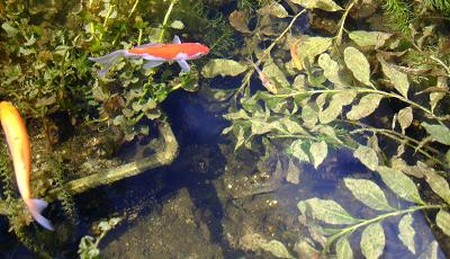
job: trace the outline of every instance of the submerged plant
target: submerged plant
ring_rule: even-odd
[[[449,58],[445,51],[439,51],[447,37],[432,24],[420,28],[408,22],[408,10],[401,19],[411,27],[407,35],[399,36],[389,32],[347,29],[346,21],[353,8],[359,7],[360,1],[349,1],[346,8],[341,7],[333,1],[292,1],[312,12],[317,9],[327,12],[338,12],[342,14],[335,35],[331,37],[296,35],[292,27],[303,12],[297,11],[283,31],[273,27],[274,21],[288,17],[287,12],[282,5],[273,3],[270,9],[257,10],[256,29],[250,30],[248,24],[249,18],[247,13],[238,11],[230,16],[230,23],[240,32],[250,48],[242,50],[240,54],[249,59],[256,57],[255,65],[245,61],[238,56],[239,61],[220,59],[212,60],[201,70],[205,77],[244,75],[241,85],[221,100],[234,104],[224,117],[232,124],[222,132],[234,136],[236,149],[245,147],[259,153],[274,146],[289,154],[295,163],[310,164],[318,170],[325,162],[332,150],[345,148],[351,151],[355,159],[380,178],[384,185],[370,180],[347,177],[342,181],[354,197],[373,212],[362,218],[353,215],[341,206],[340,202],[316,197],[298,202],[298,208],[305,223],[314,220],[314,224],[307,224],[312,236],[322,246],[323,252],[329,252],[333,244],[338,258],[351,258],[353,249],[350,237],[358,230],[362,230],[360,248],[366,257],[377,257],[381,255],[386,244],[382,222],[398,218],[399,240],[414,255],[417,251],[413,213],[419,211],[437,213],[437,217],[429,217],[430,221],[435,222],[442,233],[448,236],[450,193],[447,170],[449,166],[450,131],[447,102],[448,98]],[[262,85],[254,85],[251,76],[262,63],[264,67],[256,74]],[[401,205],[395,205],[385,197],[387,193],[397,195]],[[394,12],[405,1],[387,1]],[[419,193],[431,189],[433,197],[425,197]],[[272,42],[263,46],[261,40]],[[419,188],[415,182],[424,182]],[[383,190],[384,186],[392,191]]]

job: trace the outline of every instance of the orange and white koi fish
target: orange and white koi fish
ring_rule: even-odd
[[[141,58],[147,61],[144,65],[143,68],[147,70],[158,66],[165,62],[176,61],[181,68],[181,72],[190,72],[190,67],[186,60],[190,60],[197,59],[209,53],[208,47],[199,43],[194,43],[190,42],[182,43],[181,42],[178,36],[175,36],[172,44],[165,44],[151,43],[137,46],[129,50],[118,50],[103,56],[96,58],[89,58],[89,60],[102,64],[105,67],[99,71],[99,75],[103,77],[111,66],[117,62],[121,57],[138,59]]]
[[[29,182],[30,178],[31,160],[31,150],[26,128],[18,109],[9,102],[3,101],[0,104],[0,121],[6,136],[7,143],[12,157],[17,183],[21,196],[33,218],[41,225],[48,230],[53,230],[53,226],[48,219],[41,215],[41,211],[45,209],[48,204],[46,201],[38,199],[32,199],[31,196]]]

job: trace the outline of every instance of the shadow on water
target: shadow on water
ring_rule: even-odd
[[[89,223],[103,215],[112,215],[121,210],[128,219],[135,218],[130,224],[125,224],[110,232],[102,243],[102,254],[114,256],[130,256],[123,244],[138,239],[144,240],[140,247],[133,247],[135,256],[155,256],[164,252],[168,256],[181,255],[185,253],[197,253],[201,255],[206,252],[201,250],[193,251],[183,239],[184,235],[191,235],[192,240],[197,240],[199,246],[210,247],[215,250],[210,252],[218,255],[224,253],[232,253],[223,236],[224,231],[221,222],[224,216],[223,208],[213,181],[222,175],[225,164],[225,160],[222,156],[218,146],[221,131],[225,126],[225,122],[217,115],[206,112],[198,102],[201,97],[180,91],[171,95],[164,103],[163,108],[167,115],[180,147],[180,152],[176,160],[169,166],[157,169],[126,179],[108,187],[102,187],[82,195],[77,199],[77,204],[83,204],[82,214],[89,215]],[[206,234],[207,238],[195,239],[193,235],[199,236],[198,232],[181,229],[177,222],[184,218],[194,219],[196,225]],[[179,199],[192,205],[178,204],[174,210],[180,213],[170,220],[162,218],[165,214],[165,207]],[[159,232],[158,227],[151,229],[147,226],[151,220],[160,220],[162,224],[170,224]],[[157,236],[161,234],[164,244],[159,247],[154,247],[155,238],[151,235]],[[182,237],[177,232],[175,237],[167,234],[179,227],[178,231],[183,231]],[[173,251],[168,247],[179,246],[178,251]],[[184,194],[188,199],[179,198]],[[101,213],[98,208],[103,208]],[[94,214],[93,209],[97,208]],[[101,196],[102,198],[95,202]]]

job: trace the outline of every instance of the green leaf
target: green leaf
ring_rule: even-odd
[[[174,29],[181,30],[185,28],[185,26],[183,22],[179,20],[176,20],[172,22],[170,26],[170,27]]]
[[[349,37],[357,44],[361,47],[373,47],[378,48],[384,45],[386,40],[392,36],[392,34],[376,31],[365,31],[359,30],[361,31],[352,31],[348,33]]]
[[[450,204],[450,189],[449,184],[445,178],[441,176],[431,168],[431,170],[425,171],[424,175],[427,182],[430,186],[431,189],[438,195],[448,204]]]
[[[201,72],[203,76],[207,78],[211,78],[215,77],[219,75],[223,77],[226,76],[236,76],[242,73],[247,70],[247,67],[242,65],[239,63],[233,60],[223,59],[212,59],[204,66]]]
[[[379,105],[380,102],[383,97],[382,95],[378,94],[368,94],[364,96],[363,96],[358,104],[353,106],[351,110],[347,113],[347,118],[351,120],[359,120],[373,113]]]
[[[277,84],[283,88],[287,88],[290,86],[290,82],[287,79],[284,72],[280,70],[280,68],[273,62],[269,62],[271,63],[266,63],[261,71],[266,75],[272,80],[276,82]]]
[[[304,122],[305,127],[307,127],[311,128],[315,126],[318,120],[317,112],[311,107],[308,105],[307,105],[303,107],[301,113],[301,117]]]
[[[381,60],[382,69],[384,74],[389,78],[394,87],[401,95],[407,99],[408,99],[409,82],[406,74],[397,70],[391,65]]]
[[[353,47],[347,47],[344,51],[344,60],[346,65],[352,72],[355,78],[359,81],[368,86],[373,86],[371,82],[370,81],[370,66],[368,61],[364,54],[357,49]]]
[[[417,188],[414,182],[407,176],[403,173],[399,171],[394,170],[391,168],[384,166],[379,166],[376,170],[380,175],[384,183],[396,194],[400,197],[408,201],[420,204],[424,204],[424,203],[420,196]]]
[[[345,236],[338,239],[338,241],[336,243],[336,253],[337,259],[352,259],[353,257],[353,252],[351,247],[347,236]]]
[[[300,161],[309,162],[309,158],[307,154],[303,148],[303,141],[301,140],[296,140],[292,142],[287,152],[293,156],[299,159]]]
[[[445,235],[450,236],[450,213],[442,209],[441,209],[436,216],[436,223],[441,230],[443,231]]]
[[[278,18],[285,18],[289,15],[285,8],[280,4],[276,2],[272,2],[272,3],[266,5],[260,9],[257,10],[258,13],[262,15],[271,15]]]
[[[8,37],[12,37],[16,36],[19,31],[18,29],[13,26],[8,22],[4,22],[2,25],[2,27],[5,31],[6,32]]]
[[[412,254],[415,254],[415,244],[414,240],[415,234],[416,233],[413,227],[412,228],[413,219],[412,215],[409,213],[402,217],[402,218],[399,223],[399,232],[398,236],[399,238]]]
[[[342,208],[339,204],[332,200],[325,200],[317,198],[312,198],[304,201],[300,201],[297,205],[298,208],[303,215],[310,215],[314,218],[322,221],[326,223],[335,225],[348,224],[354,224],[360,222],[360,220],[351,216],[346,210]]]
[[[342,111],[342,107],[351,104],[353,101],[355,97],[356,99],[357,93],[354,91],[344,91],[346,92],[341,92],[333,95],[331,100],[330,103],[327,108],[322,111],[319,112],[319,119],[322,124],[327,124],[333,121],[340,115]]]
[[[333,1],[331,0],[292,0],[290,1],[294,3],[300,5],[305,8],[308,9],[320,9],[325,11],[332,12],[343,10],[342,8]]]
[[[266,243],[262,243],[261,246],[262,249],[267,251],[273,254],[275,257],[280,258],[294,258],[289,252],[285,246],[284,245],[284,244],[277,240],[272,240]]]
[[[344,181],[348,189],[352,192],[353,196],[363,203],[367,206],[375,210],[382,211],[390,211],[395,210],[389,204],[386,198],[384,193],[379,186],[370,180],[345,178]]]
[[[340,69],[340,67],[338,63],[332,59],[328,53],[324,53],[319,56],[318,61],[319,66],[324,70],[324,76],[338,88],[342,88],[346,86],[346,84],[342,79],[339,73]]]
[[[434,125],[426,123],[427,122],[422,122],[421,125],[425,128],[427,132],[433,139],[434,140],[438,142],[446,145],[450,145],[450,129],[443,125],[438,124]]]
[[[353,152],[354,157],[358,158],[362,164],[363,164],[368,168],[373,171],[375,171],[379,163],[377,154],[375,150],[369,147],[361,145],[359,145],[359,147]]]
[[[368,259],[375,259],[382,255],[385,245],[385,237],[383,229],[380,223],[373,223],[366,227],[363,231],[361,237],[361,241],[360,245],[362,254]]]
[[[411,107],[405,107],[398,112],[398,116],[397,119],[400,125],[402,132],[402,134],[405,134],[405,130],[412,124],[413,118],[413,111]]]
[[[310,150],[309,150],[312,157],[312,162],[314,166],[315,169],[317,169],[319,165],[323,162],[327,155],[328,151],[328,145],[323,141],[319,142],[315,142],[311,144]]]
[[[332,38],[322,37],[307,37],[305,41],[301,41],[297,44],[299,44],[297,48],[297,54],[301,62],[303,62],[306,60],[310,63],[314,63],[314,58],[318,55],[328,50],[332,43]]]
[[[438,104],[440,100],[441,100],[445,97],[446,93],[437,91],[438,92],[431,92],[429,96],[430,100],[431,112],[434,113],[434,110]],[[443,76],[438,76],[437,79],[437,83],[436,87],[439,88],[443,89],[444,91],[449,89],[448,88],[447,77]]]

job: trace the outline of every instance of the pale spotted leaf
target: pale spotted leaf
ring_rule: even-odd
[[[360,245],[362,254],[368,259],[374,259],[378,258],[382,255],[385,245],[385,235],[381,224],[377,222],[369,225],[362,232]]]
[[[320,9],[325,11],[332,12],[343,10],[342,8],[333,1],[331,0],[292,0],[290,1],[294,3],[300,5],[305,8],[308,9]]]
[[[353,47],[347,47],[344,51],[344,60],[346,65],[351,71],[356,79],[364,84],[368,86],[372,86],[372,83],[370,81],[370,66],[368,61],[364,54],[357,49]]]
[[[360,30],[358,31],[352,31],[348,33],[349,37],[357,44],[361,47],[371,47],[378,48],[384,45],[387,39],[388,39],[393,35],[391,34],[378,31],[364,31]]]
[[[398,236],[399,238],[412,254],[416,253],[415,247],[415,243],[414,238],[416,233],[413,227],[412,228],[413,219],[412,215],[409,213],[402,217],[402,218],[399,223],[399,232]]]
[[[312,159],[311,163],[312,162],[316,170],[320,164],[322,164],[328,153],[328,145],[323,141],[320,142],[316,142],[312,143],[309,151],[311,155]]]
[[[360,160],[361,163],[371,170],[375,171],[378,166],[379,163],[377,154],[375,150],[367,146],[360,145],[354,152],[353,155]]]
[[[363,203],[367,206],[375,210],[382,211],[391,211],[395,209],[390,206],[387,200],[384,193],[378,185],[373,182],[369,180],[363,179],[357,179],[345,178],[344,181],[347,188],[352,192],[353,196]]]
[[[367,116],[373,113],[379,105],[380,102],[383,97],[382,95],[378,94],[368,94],[364,96],[363,96],[358,104],[353,106],[351,110],[347,113],[347,118],[351,120],[358,120]]]
[[[410,107],[405,107],[398,112],[398,116],[397,119],[400,125],[402,132],[402,134],[405,134],[405,130],[412,124],[413,118],[413,109]]]
[[[412,180],[402,172],[393,169],[385,166],[378,166],[376,170],[379,174],[386,185],[397,195],[403,199],[412,202],[420,204],[424,204],[424,203],[419,194],[418,188]]]
[[[339,204],[332,200],[325,200],[317,198],[312,198],[307,200],[298,202],[297,206],[302,215],[311,216],[315,219],[322,221],[326,223],[335,225],[348,224],[354,224],[360,222],[360,219],[355,218],[352,216],[343,208]]]
[[[341,237],[336,243],[336,255],[338,259],[352,259],[353,257],[353,252],[349,241],[347,236],[343,236],[345,237]]]
[[[422,122],[421,126],[422,125],[433,140],[446,145],[450,145],[450,129],[444,125],[439,124],[435,124],[433,125],[426,122]]]
[[[436,223],[440,229],[444,232],[445,235],[450,236],[450,213],[442,209],[441,209],[436,216]]]
[[[397,70],[391,65],[383,61],[381,61],[382,69],[384,74],[387,76],[394,87],[401,95],[407,99],[408,98],[409,82],[406,74]]]

